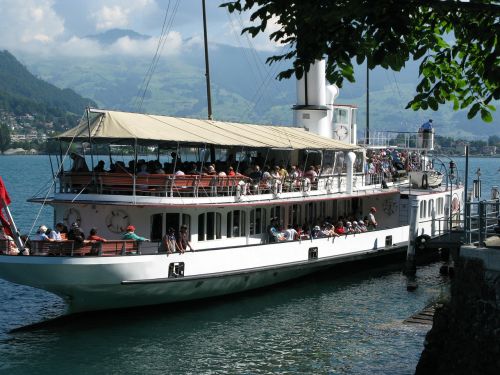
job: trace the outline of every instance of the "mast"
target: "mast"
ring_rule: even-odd
[[[209,63],[208,52],[207,29],[206,15],[205,4],[205,0],[202,0],[203,25],[204,35],[204,46],[205,60],[206,74],[205,72],[206,77],[207,97],[207,101],[208,119],[212,121],[212,110],[211,95],[210,82]]]
[[[365,144],[369,145],[370,142],[369,137],[369,67],[368,60],[367,58],[366,78],[366,125]]]

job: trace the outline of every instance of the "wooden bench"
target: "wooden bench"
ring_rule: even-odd
[[[140,254],[139,241],[127,240],[111,240],[104,242],[97,242],[93,243],[96,249],[96,255],[103,256],[131,255],[136,254],[136,255]]]
[[[90,172],[73,172],[71,173],[62,173],[60,176],[60,181],[61,187],[63,192],[76,192],[86,188],[92,186],[93,174]]]
[[[81,256],[86,255],[91,253],[92,249],[90,245],[86,243],[79,246],[74,243],[76,242],[71,240],[59,241],[36,241],[32,240],[30,243],[30,253],[34,255],[61,256]]]

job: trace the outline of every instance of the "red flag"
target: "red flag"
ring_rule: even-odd
[[[4,184],[2,179],[0,175],[0,201],[2,201],[4,205],[9,205],[11,202],[10,198]]]
[[[4,207],[5,206],[9,205],[11,201],[9,196],[2,179],[0,175],[0,223],[1,221],[3,228],[4,226],[4,232],[8,235],[12,236],[13,234],[11,229],[10,224],[4,216],[2,211]]]

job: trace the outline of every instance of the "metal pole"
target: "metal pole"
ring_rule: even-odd
[[[369,133],[369,82],[369,67],[368,60],[367,58],[366,78],[366,127],[365,140],[365,144],[368,145],[370,144]]]
[[[465,201],[464,222],[465,236],[466,243],[469,244],[471,243],[471,236],[470,229],[471,231],[470,225],[471,221],[470,214],[471,210],[470,201],[468,198],[469,173],[469,146],[465,144],[465,181],[464,183]]]
[[[408,243],[407,252],[407,256],[404,274],[408,276],[414,276],[416,272],[415,245],[416,234],[418,234],[418,230],[417,226],[419,211],[419,202],[416,200],[412,200],[410,208],[410,222]]]
[[[478,213],[479,219],[478,217],[479,223],[479,228],[478,232],[479,236],[478,245],[479,247],[484,246],[485,235],[486,213],[486,203],[484,200],[479,202]]]
[[[0,200],[1,205],[2,205],[5,210],[7,217],[8,220],[11,225],[11,230],[13,235],[14,241],[19,250],[22,251],[24,250],[24,246],[21,239],[17,228],[15,224],[14,220],[8,207],[3,200]]]
[[[205,5],[205,0],[202,0],[203,25],[204,35],[204,47],[205,59],[206,73],[207,97],[207,101],[208,119],[212,121],[212,104],[211,100],[210,77],[209,61],[208,54],[208,46],[207,29],[207,25]]]

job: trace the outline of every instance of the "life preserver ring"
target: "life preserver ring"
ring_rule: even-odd
[[[417,236],[415,239],[415,248],[421,250],[425,250],[427,247],[428,242],[432,239],[431,238],[429,235],[423,234],[424,235]]]
[[[429,186],[428,181],[428,176],[425,172],[422,176],[422,178],[421,185],[423,189],[428,189]]]
[[[63,219],[64,223],[69,227],[70,226],[74,223],[77,223],[79,227],[80,225],[81,227],[81,215],[79,211],[77,209],[73,208],[69,208],[65,213]]]
[[[112,210],[110,214],[106,218],[105,222],[107,227],[110,232],[115,233],[120,233],[124,232],[126,227],[130,224],[130,218],[127,212],[123,210],[119,209],[120,210]]]

